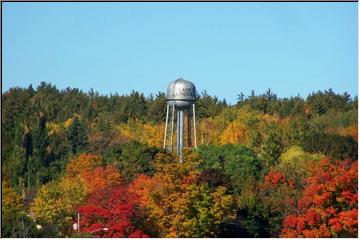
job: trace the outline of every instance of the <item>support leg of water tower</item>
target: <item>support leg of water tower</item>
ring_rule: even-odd
[[[180,129],[179,134],[180,138],[179,141],[180,139],[179,150],[179,162],[180,164],[183,163],[183,158],[182,160],[183,155],[182,154],[184,138],[184,111],[182,110],[180,110]]]
[[[188,147],[191,147],[191,112],[189,108],[187,111],[187,121],[188,131],[187,135],[188,139]]]
[[[174,126],[174,121],[175,109],[175,105],[173,105],[172,108],[172,117],[171,128],[170,139],[170,143],[171,147],[170,145],[171,153],[173,150],[173,134],[174,128],[173,130]]]
[[[196,135],[196,123],[195,108],[195,104],[193,104],[193,117],[194,131],[194,145],[195,149],[197,148]]]
[[[168,120],[169,110],[169,105],[167,104],[166,119],[165,125],[164,138],[163,149],[167,148],[166,147],[166,143],[167,129]]]
[[[177,138],[176,147],[177,151],[177,155],[179,155],[179,151],[180,137],[180,110],[177,110],[177,124],[176,122],[177,127],[176,132]]]

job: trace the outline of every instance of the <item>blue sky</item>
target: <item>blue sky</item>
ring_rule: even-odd
[[[166,90],[168,82],[174,80],[180,76],[195,83],[199,91],[206,89],[209,94],[224,98],[232,103],[236,102],[237,94],[243,91],[247,96],[253,88],[257,95],[270,88],[281,97],[300,95],[305,97],[313,91],[333,88],[335,92],[348,92],[353,96],[358,94],[358,62],[357,3],[327,3],[3,3],[3,33],[2,37],[3,49],[2,57],[3,63],[2,82],[3,92],[14,86],[26,87],[30,84],[36,86],[42,81],[50,82],[60,88],[71,86],[87,91],[92,88],[102,94],[116,93],[123,94],[129,93],[134,89],[148,94]]]

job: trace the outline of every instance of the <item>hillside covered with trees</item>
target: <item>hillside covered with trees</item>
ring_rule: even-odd
[[[247,237],[358,237],[358,99],[346,93],[338,94],[331,89],[312,93],[304,99],[300,97],[280,98],[270,90],[258,95],[253,91],[247,96],[240,91],[237,104],[232,105],[204,92],[196,95],[198,149],[184,149],[184,164],[179,164],[176,155],[162,149],[166,102],[166,95],[160,92],[147,97],[135,90],[128,95],[101,95],[92,89],[87,93],[75,88],[58,89],[49,83],[42,82],[38,87],[12,88],[2,94],[2,237]],[[74,229],[73,225],[77,222],[80,214],[80,229]]]

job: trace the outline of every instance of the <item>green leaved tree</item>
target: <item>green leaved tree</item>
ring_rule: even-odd
[[[80,121],[78,117],[74,117],[72,124],[69,127],[67,134],[68,140],[70,144],[73,155],[74,154],[81,152],[86,150],[88,146],[88,130],[86,126]]]

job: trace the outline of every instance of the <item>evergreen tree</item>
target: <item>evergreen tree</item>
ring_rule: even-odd
[[[48,160],[49,160],[47,151],[49,145],[48,134],[46,126],[46,118],[41,111],[39,114],[38,125],[34,130],[33,139],[30,136],[32,135],[25,135],[31,133],[26,133],[24,136],[23,146],[25,146],[25,169],[24,174],[25,186],[29,188],[29,187],[34,186],[38,186],[44,182],[42,177],[44,169],[44,165],[46,168],[49,164]],[[33,140],[33,147],[29,145]]]
[[[24,134],[23,141],[23,147],[25,150],[25,159],[28,160],[29,156],[32,156],[33,154],[33,144],[32,135],[30,131],[28,131]]]
[[[265,162],[266,166],[269,167],[275,165],[278,161],[283,149],[282,141],[281,140],[281,136],[278,131],[279,131],[276,127],[275,125],[271,125],[270,128],[269,132],[263,143],[261,147],[260,153],[261,157]]]
[[[47,128],[46,127],[46,117],[40,112],[39,122],[37,127],[34,132],[34,158],[38,158],[40,161],[41,165],[47,166],[49,165],[48,158],[47,149],[49,144]]]
[[[88,146],[88,132],[87,127],[77,118],[79,117],[75,117],[72,124],[69,127],[67,134],[68,140],[73,154],[75,154],[86,150]]]
[[[24,176],[24,174],[26,170],[26,161],[24,157],[25,153],[23,149],[24,148],[18,147],[20,146],[15,145],[13,149],[12,155],[11,155],[9,163],[10,165],[9,171],[10,179],[10,184],[12,187],[16,187],[19,183],[19,177]]]
[[[157,123],[165,120],[166,106],[166,97],[164,93],[158,92],[155,98],[151,95],[150,96],[148,99],[147,104],[147,110],[148,108],[146,120],[149,121],[153,121],[151,122]]]
[[[245,98],[245,94],[242,92],[241,91],[239,95],[238,93],[237,101],[237,105],[239,106],[242,106],[244,102]]]
[[[34,186],[38,186],[44,182],[45,182],[46,178],[45,180],[42,175],[44,174],[44,168],[39,158],[30,156],[27,162],[27,167],[26,165],[27,171],[25,174],[25,186],[29,187]]]

